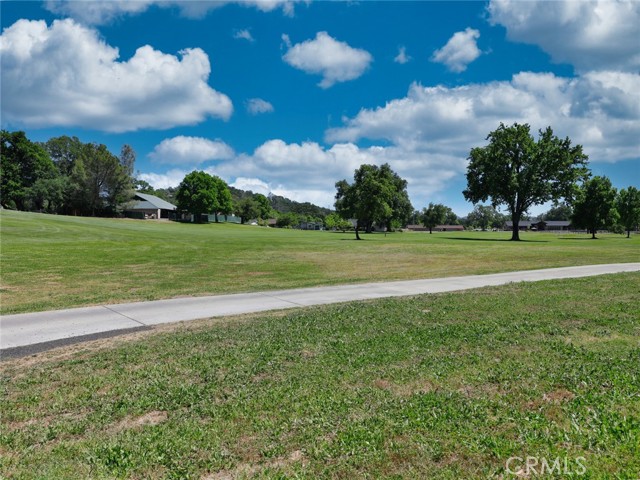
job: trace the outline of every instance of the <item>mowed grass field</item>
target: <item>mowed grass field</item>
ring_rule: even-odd
[[[597,241],[590,240],[588,235],[541,233],[524,233],[522,242],[509,242],[509,232],[405,233],[363,235],[364,241],[355,241],[353,233],[342,233],[270,229],[253,226],[222,224],[193,225],[180,223],[56,216],[3,210],[0,214],[1,248],[1,312],[5,314],[196,295],[231,293],[349,283],[465,275],[563,266],[640,261],[640,236],[604,235]]]
[[[640,469],[640,272],[579,279],[508,285],[465,292],[363,302],[166,326],[147,332],[65,348],[1,364],[0,477],[14,479],[76,479],[153,478],[214,480],[244,478],[281,479],[378,479],[574,478],[638,480]]]

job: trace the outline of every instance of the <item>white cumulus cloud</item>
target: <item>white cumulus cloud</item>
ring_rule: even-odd
[[[354,48],[343,42],[337,41],[326,32],[318,32],[315,39],[292,45],[287,35],[282,36],[288,48],[283,58],[286,63],[307,73],[323,75],[323,80],[318,84],[322,88],[328,88],[339,82],[344,82],[358,78],[367,70],[373,59],[370,53],[365,50]]]
[[[294,15],[294,4],[301,0],[245,0],[227,1],[223,0],[209,1],[157,0],[92,0],[88,1],[70,0],[48,0],[45,4],[46,8],[54,14],[71,17],[83,23],[94,25],[102,25],[122,17],[143,13],[153,6],[160,8],[177,8],[182,16],[194,19],[202,18],[212,11],[229,4],[236,4],[248,7],[253,7],[264,12],[268,12],[281,8],[285,15],[290,16]]]
[[[465,31],[456,32],[441,49],[436,50],[433,54],[432,61],[445,64],[449,70],[459,73],[465,71],[468,65],[479,57],[482,53],[477,45],[477,40],[480,36],[480,31],[468,27]]]
[[[1,76],[3,92],[2,115],[7,123],[32,127],[75,126],[113,132],[122,132],[143,129],[162,129],[199,123],[209,117],[229,118],[233,110],[232,102],[227,96],[211,88],[208,84],[211,67],[207,54],[199,48],[181,50],[179,57],[161,52],[148,45],[140,47],[130,59],[120,62],[118,49],[106,44],[95,30],[83,26],[70,19],[54,21],[50,27],[43,21],[20,20],[4,30],[0,38]]]
[[[574,143],[582,144],[592,161],[613,162],[640,157],[640,144],[636,141],[640,136],[640,97],[635,92],[640,91],[640,75],[615,72],[594,72],[579,78],[558,77],[550,73],[536,73],[524,72],[513,76],[511,81],[495,82],[451,88],[441,86],[427,87],[413,83],[406,97],[390,101],[384,106],[374,109],[363,109],[354,117],[346,121],[344,126],[327,131],[326,137],[329,142],[355,142],[362,138],[383,139],[407,151],[423,152],[427,155],[451,155],[466,159],[471,147],[482,144],[486,135],[502,122],[509,124],[514,122],[529,123],[534,131],[550,125],[560,137],[569,136]]]
[[[166,139],[156,146],[149,156],[153,161],[159,163],[177,165],[187,165],[194,166],[207,161],[222,160],[228,160],[234,158],[234,152],[232,148],[225,143],[218,140],[213,141],[205,138],[184,136],[179,136]]]
[[[633,0],[535,1],[492,0],[488,6],[489,20],[492,24],[505,26],[509,40],[537,45],[550,54],[555,62],[573,64],[579,71],[600,70],[621,70],[629,72],[637,72],[640,66],[640,2]]]
[[[247,100],[246,105],[247,110],[251,115],[256,115],[264,113],[269,113],[274,111],[273,105],[269,102],[259,98],[254,98]]]
[[[425,205],[429,197],[432,201],[439,191],[446,189],[448,181],[464,172],[466,160],[449,154],[426,155],[422,152],[409,150],[399,147],[385,147],[377,146],[363,148],[349,142],[336,144],[328,148],[314,142],[288,143],[280,139],[272,139],[259,146],[251,153],[243,153],[230,160],[217,162],[215,166],[207,167],[205,171],[219,176],[237,188],[265,194],[272,193],[303,202],[307,201],[332,209],[335,195],[335,182],[342,179],[352,180],[354,171],[362,164],[390,164],[392,168],[408,181],[411,198],[419,205]],[[143,173],[139,177],[159,189],[177,185],[188,171],[173,169],[165,173]]]

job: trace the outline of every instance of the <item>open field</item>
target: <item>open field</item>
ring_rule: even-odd
[[[0,473],[14,479],[135,478],[399,478],[414,479],[507,478],[506,461],[511,457],[546,459],[551,466],[556,459],[577,478],[637,479],[640,474],[640,273],[631,273],[580,279],[509,285],[466,292],[364,302],[270,314],[166,326],[151,332],[65,348],[25,359],[2,362]]]
[[[1,241],[1,310],[3,314],[64,308],[78,306],[148,300],[183,296],[243,292],[360,282],[438,277],[576,265],[640,261],[640,235],[627,239],[619,235],[603,235],[599,241],[590,241],[587,235],[536,233],[523,234],[524,242],[508,242],[508,232],[405,233],[365,235],[362,242],[353,241],[353,233],[310,232],[221,224],[197,225],[146,221],[69,217],[6,211],[0,213]]]

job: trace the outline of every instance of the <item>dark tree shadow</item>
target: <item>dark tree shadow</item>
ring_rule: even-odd
[[[539,240],[521,239],[518,241],[512,241],[510,238],[502,239],[480,238],[464,237],[440,237],[445,238],[450,240],[463,241],[488,242],[508,242],[519,243],[517,242],[524,243],[549,243],[549,240]]]

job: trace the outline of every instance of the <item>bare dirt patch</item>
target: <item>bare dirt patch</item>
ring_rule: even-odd
[[[168,415],[166,411],[151,411],[141,416],[135,417],[127,417],[111,427],[109,430],[115,433],[125,430],[146,426],[150,426],[157,425],[164,422],[168,419]]]

